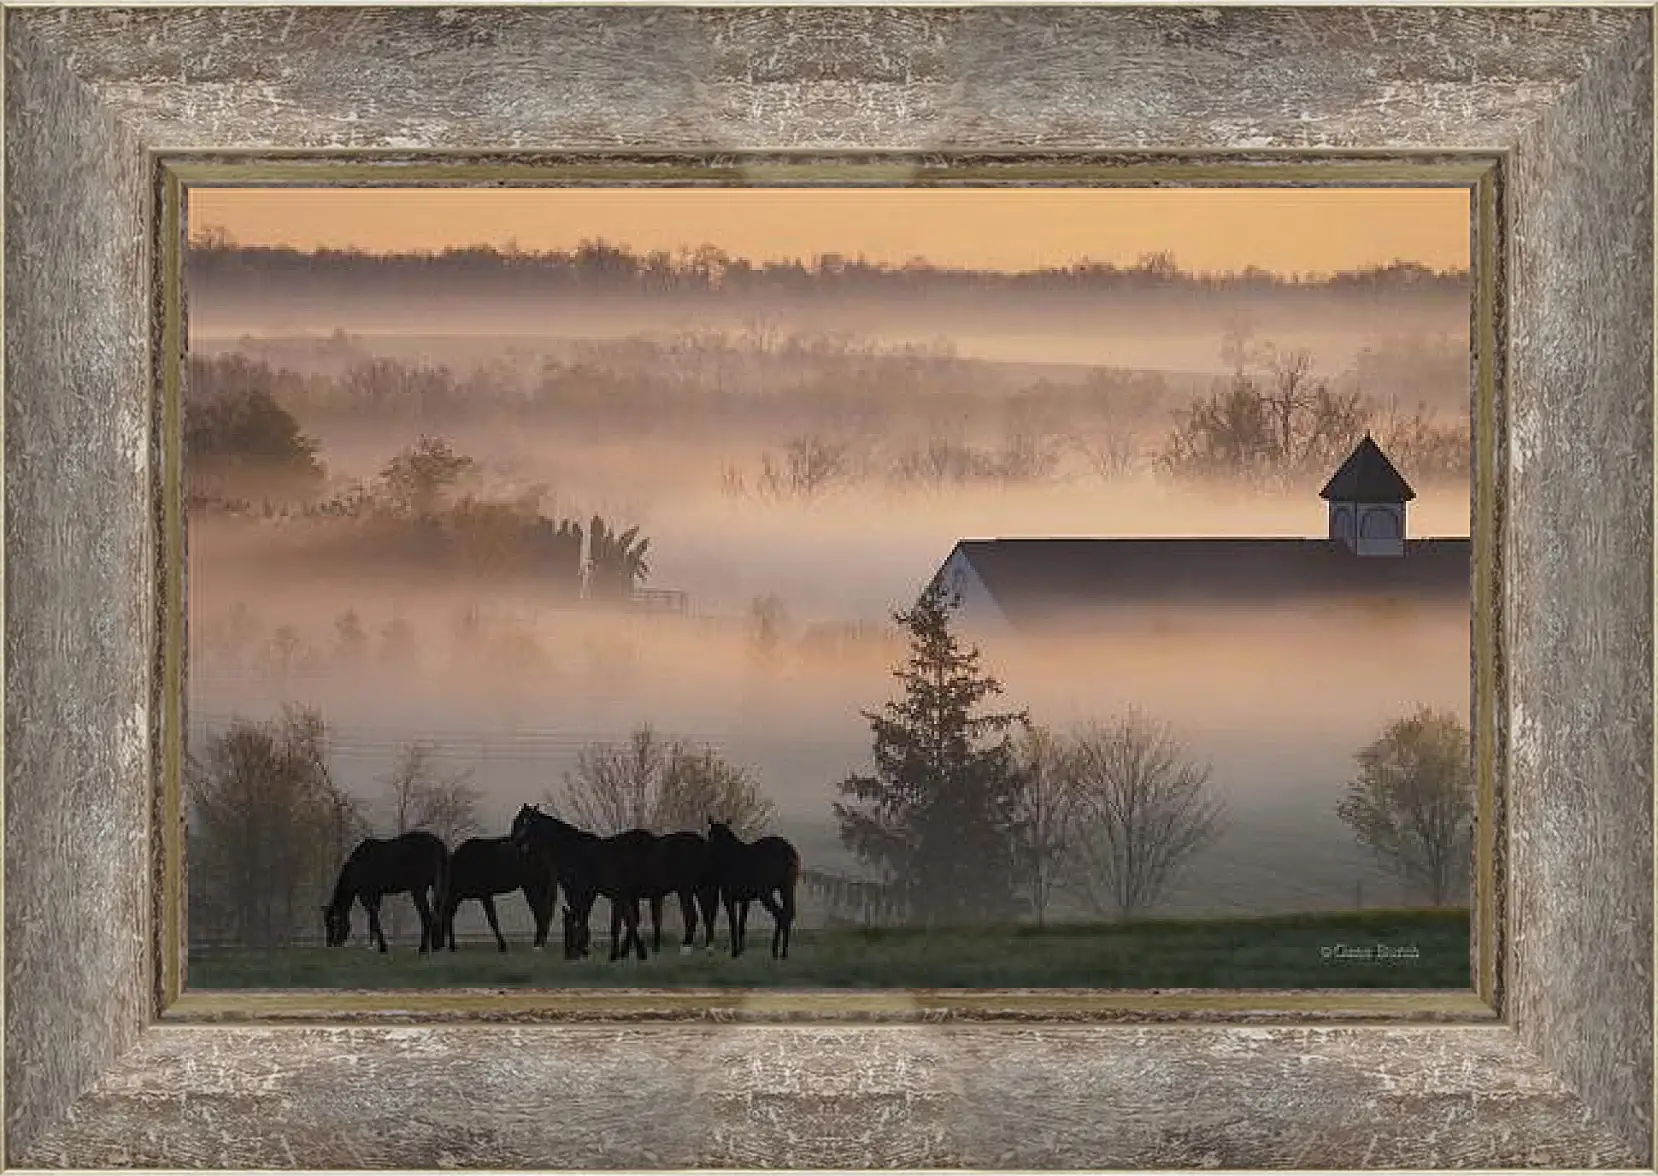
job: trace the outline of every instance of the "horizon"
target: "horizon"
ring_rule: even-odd
[[[236,247],[356,251],[376,256],[484,248],[531,255],[574,251],[585,241],[599,240],[641,256],[711,245],[757,266],[803,262],[831,255],[894,268],[921,263],[936,269],[1016,274],[1093,264],[1132,268],[1153,254],[1168,254],[1181,272],[1197,275],[1239,274],[1253,268],[1284,277],[1309,277],[1415,263],[1438,273],[1465,273],[1469,265],[1469,209],[1466,189],[1177,188],[859,189],[553,188],[519,189],[429,188],[194,188],[187,194],[192,237],[217,230]]]

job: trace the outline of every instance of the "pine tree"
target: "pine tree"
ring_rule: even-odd
[[[893,673],[903,684],[903,697],[874,712],[862,712],[873,730],[874,775],[853,775],[836,786],[850,802],[834,804],[843,844],[864,860],[881,866],[912,919],[930,924],[973,922],[1010,918],[1017,912],[1020,778],[1009,732],[1029,721],[1024,712],[975,713],[986,700],[1003,692],[1000,682],[982,671],[977,647],[963,648],[951,627],[951,614],[960,602],[936,579],[910,610],[894,613],[894,619],[909,634],[909,659]]]

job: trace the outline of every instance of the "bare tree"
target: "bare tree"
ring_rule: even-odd
[[[1263,344],[1261,350],[1238,349],[1239,365],[1227,381],[1177,414],[1177,426],[1169,440],[1162,460],[1175,473],[1212,477],[1274,479],[1299,478],[1338,459],[1362,434],[1374,410],[1358,391],[1339,391],[1327,380],[1314,375],[1311,356],[1305,351],[1282,352]],[[1244,366],[1245,357],[1254,357],[1259,366],[1253,371]]]
[[[1102,481],[1113,482],[1133,472],[1139,460],[1139,443],[1131,431],[1121,426],[1108,426],[1089,430],[1079,429],[1070,434],[1071,445]]]
[[[1225,808],[1210,792],[1210,769],[1191,760],[1167,726],[1134,712],[1106,726],[1088,725],[1072,735],[1067,758],[1069,844],[1067,882],[1093,910],[1129,919],[1150,909],[1175,873],[1220,834]]]
[[[1274,425],[1274,448],[1278,463],[1292,473],[1313,466],[1321,467],[1340,457],[1361,433],[1368,416],[1359,393],[1337,393],[1328,381],[1313,375],[1311,354],[1304,350],[1271,353],[1269,385],[1262,397]]]
[[[1472,462],[1470,422],[1466,419],[1443,419],[1422,403],[1407,414],[1397,397],[1392,397],[1376,416],[1372,431],[1378,443],[1401,464],[1412,471],[1413,477],[1466,479]]]
[[[648,827],[653,813],[657,783],[668,761],[669,746],[648,724],[634,730],[625,743],[592,743],[578,751],[575,767],[566,773],[557,792],[547,798],[551,807],[575,824],[605,836],[630,829]]]
[[[482,795],[470,783],[470,772],[444,775],[435,764],[436,744],[416,742],[404,748],[392,773],[384,777],[393,833],[399,835],[419,829],[438,835],[452,851],[459,841],[479,832],[478,807]],[[388,934],[396,938],[400,931],[402,904],[394,902],[388,910]]]
[[[768,391],[767,382],[772,358],[778,349],[782,334],[778,321],[770,315],[758,314],[745,319],[741,340],[747,350],[752,376],[752,391],[763,394]]]
[[[1099,478],[1108,483],[1135,472],[1144,458],[1142,432],[1151,417],[1162,414],[1169,394],[1165,379],[1159,374],[1098,367],[1092,369],[1078,390],[1077,408],[1068,415],[1068,424],[1064,431],[1065,440]]]
[[[725,760],[712,748],[675,743],[660,783],[652,824],[655,832],[682,830],[706,831],[709,819],[723,820],[740,838],[751,839],[765,831],[776,813],[772,802],[762,796],[750,772]]]
[[[345,847],[364,829],[356,804],[335,786],[327,770],[327,732],[319,711],[288,706],[279,720],[267,724],[241,720],[207,741],[201,753],[187,758],[185,778],[189,805],[191,923],[247,945],[274,946],[290,942],[303,925],[302,916],[321,905]]]
[[[471,772],[443,774],[435,763],[437,744],[418,742],[404,748],[392,773],[384,779],[391,811],[393,832],[397,835],[417,830],[424,830],[438,835],[452,848],[460,840],[476,834],[481,827],[478,818],[479,791],[470,784]]]
[[[676,738],[664,738],[648,725],[636,729],[624,743],[595,743],[579,751],[575,768],[566,774],[559,788],[546,798],[551,808],[577,824],[605,836],[637,827],[659,833],[687,830],[704,831],[710,818],[726,821],[740,837],[752,837],[768,826],[775,810],[747,771],[728,762],[713,749]]]
[[[848,441],[828,439],[816,433],[797,437],[788,443],[781,464],[769,454],[762,455],[759,488],[763,493],[776,498],[792,497],[812,498],[851,478],[854,472],[851,445]]]
[[[1061,879],[1069,841],[1070,794],[1073,781],[1069,760],[1071,752],[1064,740],[1045,728],[1032,725],[1024,729],[1015,739],[1015,758],[1022,780],[1017,812],[1021,832],[1024,872],[1038,926],[1044,926],[1050,900]]]
[[[1390,725],[1378,739],[1357,753],[1358,772],[1336,812],[1353,829],[1358,840],[1410,882],[1421,888],[1436,907],[1466,895],[1471,870],[1474,812],[1469,729],[1454,714],[1425,707]]]

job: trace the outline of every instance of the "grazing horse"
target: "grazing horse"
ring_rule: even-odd
[[[725,905],[731,937],[733,958],[741,954],[746,936],[746,922],[751,901],[758,899],[773,917],[775,925],[771,948],[773,958],[787,958],[788,941],[795,914],[795,892],[800,872],[800,855],[785,838],[769,835],[749,844],[739,840],[726,823],[711,821],[708,843],[713,875]]]
[[[585,953],[589,934],[587,928],[593,902],[600,894],[610,899],[612,910],[611,961],[625,956],[631,943],[636,949],[639,960],[648,957],[639,926],[639,901],[642,896],[642,883],[650,873],[655,837],[639,830],[603,838],[540,811],[538,806],[524,804],[513,821],[511,837],[514,844],[549,853],[556,865],[557,881],[567,896],[565,956],[573,959]],[[626,924],[626,937],[619,937],[620,924]]]
[[[433,908],[441,910],[445,901],[449,856],[443,839],[424,831],[413,831],[390,839],[366,838],[353,850],[342,867],[331,900],[323,908],[326,946],[336,947],[345,943],[350,934],[350,911],[354,901],[359,901],[367,912],[370,939],[382,954],[388,951],[379,916],[382,896],[408,892],[417,910],[421,924],[421,954],[441,946],[441,930]]]
[[[456,911],[464,901],[479,900],[501,952],[508,950],[499,926],[493,896],[522,890],[534,916],[536,929],[534,946],[539,949],[546,944],[555,901],[557,884],[552,863],[542,854],[514,845],[508,836],[488,838],[472,838],[460,844],[450,859],[448,887],[440,915],[440,947],[446,937],[449,950],[456,950],[454,923]]]

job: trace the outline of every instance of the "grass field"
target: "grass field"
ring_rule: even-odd
[[[302,947],[271,950],[228,948],[192,952],[187,973],[190,989],[283,988],[599,987],[984,988],[1096,987],[1101,988],[1469,988],[1470,913],[1464,910],[1378,911],[1218,920],[1202,919],[941,931],[897,928],[796,929],[787,961],[769,958],[770,922],[750,922],[747,952],[734,961],[722,934],[714,951],[680,955],[676,935],[664,927],[664,953],[644,961],[607,962],[602,937],[595,936],[597,959],[566,962],[556,941],[540,953],[515,940],[506,955],[481,942],[425,959],[407,944],[383,956],[365,949],[361,933],[343,948]],[[1378,949],[1415,949],[1414,957],[1380,959]]]

